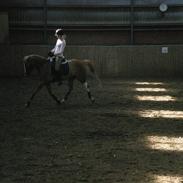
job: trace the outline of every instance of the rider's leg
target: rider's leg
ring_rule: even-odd
[[[58,85],[61,85],[62,83],[62,76],[61,65],[61,61],[59,57],[56,57],[55,68],[56,75],[55,73],[56,77],[57,82],[58,80]]]
[[[55,69],[57,73],[57,78],[59,82],[58,81],[58,85],[61,85],[62,83],[62,77],[64,74],[64,64],[61,64],[65,62],[65,58],[58,58],[57,62],[58,60],[58,62],[56,66],[55,65]]]

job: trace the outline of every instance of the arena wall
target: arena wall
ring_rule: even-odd
[[[65,55],[67,59],[73,58],[90,59],[94,61],[98,74],[102,77],[122,77],[126,78],[143,77],[182,77],[183,73],[182,68],[183,70],[183,45],[165,45],[147,46],[142,46],[67,46],[65,51]],[[38,54],[46,56],[48,51],[53,47],[45,45],[1,45],[0,47],[1,51],[0,64],[1,62],[0,73],[1,76],[23,76],[23,67],[22,60],[25,55],[32,54]]]

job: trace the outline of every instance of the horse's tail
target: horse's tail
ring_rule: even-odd
[[[95,71],[94,65],[92,61],[88,60],[85,60],[85,61],[87,64],[88,68],[90,72],[90,74],[91,72],[93,77],[94,75],[94,77],[97,81],[100,87],[102,87],[102,83],[100,79]]]

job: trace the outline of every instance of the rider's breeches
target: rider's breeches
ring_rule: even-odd
[[[55,64],[55,70],[58,71],[60,70],[60,67],[62,60],[65,58],[61,57],[56,57]]]

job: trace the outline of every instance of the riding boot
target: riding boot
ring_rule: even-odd
[[[62,78],[64,71],[63,65],[61,63],[59,70],[58,72],[57,70],[58,76],[58,81],[59,79],[58,85],[61,85],[63,80],[62,79]]]
[[[52,82],[56,82],[57,80],[56,72],[55,67],[55,57],[51,63],[51,70],[52,78]]]
[[[56,71],[55,77],[56,75],[56,80],[58,83],[56,84],[61,85],[62,83],[62,76],[60,72],[58,71]]]

